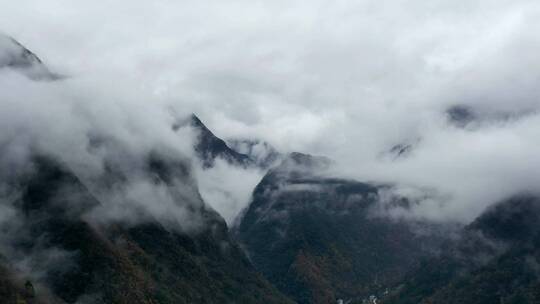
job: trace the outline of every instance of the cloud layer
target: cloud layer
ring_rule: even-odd
[[[540,146],[537,139],[540,132],[539,97],[540,60],[537,55],[540,50],[540,5],[533,1],[470,1],[465,4],[447,0],[425,1],[236,1],[227,3],[216,1],[115,1],[107,4],[61,0],[41,1],[2,2],[0,29],[18,39],[58,72],[72,76],[69,90],[51,85],[34,84],[18,91],[12,77],[1,79],[2,109],[2,130],[18,142],[28,140],[17,128],[35,128],[44,134],[32,134],[74,155],[77,145],[62,146],[83,127],[72,108],[81,115],[93,117],[94,127],[118,130],[135,149],[176,140],[164,128],[170,108],[183,113],[196,112],[218,135],[235,138],[254,137],[264,139],[283,151],[299,151],[330,156],[338,162],[339,174],[365,180],[390,181],[403,186],[436,189],[446,201],[422,204],[417,214],[431,218],[468,221],[493,202],[517,192],[536,191],[539,181]],[[465,104],[490,117],[495,113],[518,118],[489,120],[474,128],[458,128],[448,123],[444,110],[454,104]],[[416,143],[408,157],[393,160],[379,157],[395,145],[410,142]]]

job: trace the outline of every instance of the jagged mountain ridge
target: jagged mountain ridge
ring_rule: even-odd
[[[199,211],[206,224],[197,232],[185,233],[173,230],[156,220],[148,220],[137,224],[127,225],[121,222],[113,222],[103,226],[93,223],[84,217],[87,211],[101,204],[69,169],[49,157],[38,157],[33,160],[33,174],[21,178],[22,195],[12,204],[18,209],[18,219],[21,223],[20,230],[16,231],[19,236],[9,243],[12,252],[35,259],[48,252],[64,252],[60,264],[69,266],[39,269],[40,276],[28,275],[27,279],[35,284],[37,298],[51,293],[56,299],[50,303],[74,303],[83,299],[89,303],[230,303],[238,301],[245,303],[255,303],[260,299],[273,303],[283,303],[288,301],[271,287],[252,267],[236,244],[228,237],[228,230],[222,218],[201,204]],[[167,169],[175,165],[162,159],[166,166],[159,166],[149,163],[148,170],[157,182],[167,184],[172,177]],[[11,266],[13,255],[3,255],[7,258],[6,267]],[[18,267],[10,267],[16,275]]]
[[[350,303],[370,303],[377,298],[379,303],[405,304],[452,303],[537,303],[540,299],[540,200],[536,195],[518,195],[491,207],[470,224],[464,227],[428,223],[401,222],[375,216],[371,212],[380,202],[378,195],[386,186],[325,177],[324,170],[328,163],[306,155],[293,154],[287,163],[270,170],[254,191],[253,199],[235,233],[256,267],[283,292],[299,303],[331,303],[340,299]],[[397,197],[393,204],[406,209],[410,203],[407,199]]]
[[[216,158],[220,158],[234,165],[243,166],[253,166],[255,163],[248,155],[240,153],[230,148],[225,141],[214,135],[212,131],[210,131],[194,113],[190,117],[189,122],[190,126],[198,132],[197,141],[195,144],[195,150],[198,156],[201,160],[205,168],[213,167]],[[176,126],[172,128],[178,128]]]
[[[58,155],[52,155],[34,146],[23,165],[10,163],[8,158],[0,161],[0,196],[1,207],[12,213],[0,222],[0,269],[4,275],[0,281],[0,302],[8,304],[35,303],[257,303],[291,303],[255,270],[234,240],[230,238],[225,221],[202,200],[195,181],[191,175],[191,166],[185,157],[156,149],[144,152],[131,152],[118,140],[99,134],[88,135],[88,153],[101,156],[104,170],[98,175],[90,176],[71,167]],[[154,200],[138,195],[128,195],[130,190],[139,185],[156,189],[163,197],[156,196]],[[23,50],[21,57],[33,65],[42,63]],[[27,69],[22,65],[10,65],[6,69]],[[2,152],[9,150],[9,141],[0,146]],[[179,218],[174,214],[179,210],[188,216]],[[171,205],[161,207],[164,197]]]
[[[232,165],[247,168],[256,168],[262,170],[266,170],[277,163],[281,159],[282,155],[268,143],[256,140],[240,139],[233,139],[226,141],[216,136],[200,119],[197,115],[191,114],[187,121],[179,121],[171,127],[176,131],[187,124],[196,131],[195,151],[204,168],[208,169],[214,166],[216,159],[221,159]]]
[[[385,303],[538,303],[540,298],[537,266],[540,261],[538,223],[540,219],[537,197],[515,197],[489,210],[460,232],[462,237],[439,246],[441,240],[417,235],[409,223],[376,216],[371,211],[379,202],[378,196],[387,186],[326,176],[324,170],[332,163],[327,159],[292,152],[280,165],[270,170],[254,191],[252,203],[244,215],[235,236],[245,245],[250,261],[231,236],[222,218],[202,201],[190,176],[190,166],[181,159],[152,150],[137,161],[138,173],[183,205],[191,197],[186,209],[200,216],[203,227],[195,232],[176,229],[174,221],[165,221],[156,214],[146,214],[143,208],[133,213],[143,217],[134,222],[118,219],[97,222],[88,214],[107,203],[98,195],[100,191],[120,191],[128,187],[133,176],[113,159],[106,159],[106,168],[98,187],[83,179],[60,159],[38,151],[29,161],[33,170],[17,176],[18,197],[2,197],[15,211],[16,225],[8,230],[13,238],[3,239],[0,248],[0,303],[292,303],[289,299],[273,287],[252,267],[252,263],[281,291],[300,303],[331,303],[341,298],[360,304],[368,295],[375,294]],[[195,150],[206,168],[210,168],[218,157],[241,167],[258,166],[264,169],[266,165],[233,142],[227,143],[214,135],[195,115],[190,124],[201,132]],[[34,65],[43,63],[23,51],[23,57]],[[99,148],[109,149],[107,140],[99,140],[93,144]],[[8,69],[26,69],[23,64],[3,66]],[[400,155],[409,150],[399,146],[394,152]],[[442,248],[443,254],[429,252],[433,247]],[[407,200],[397,200],[396,204],[408,204]],[[178,183],[189,187],[177,189]],[[6,186],[13,187],[13,179]]]
[[[411,226],[404,222],[376,216],[372,212],[379,201],[378,196],[387,186],[366,183],[326,176],[324,170],[331,165],[331,160],[293,152],[280,166],[271,169],[255,189],[252,201],[236,232],[238,238],[256,267],[283,292],[299,303],[333,303],[339,299],[358,300],[383,291],[386,287],[398,282],[412,268],[418,259],[429,254],[422,246],[430,247],[433,239],[416,235]]]

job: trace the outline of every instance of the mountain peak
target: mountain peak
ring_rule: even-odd
[[[214,165],[216,158],[221,158],[230,163],[243,166],[251,165],[252,161],[247,155],[238,152],[230,148],[225,141],[218,137],[204,125],[204,124],[194,113],[190,117],[190,124],[198,133],[198,141],[195,147],[195,150],[203,162],[203,166],[207,168],[211,167]]]
[[[26,76],[34,80],[56,80],[60,78],[60,76],[54,73],[50,72],[41,59],[35,54],[12,37],[6,35],[0,34],[0,69],[6,68],[21,72]]]

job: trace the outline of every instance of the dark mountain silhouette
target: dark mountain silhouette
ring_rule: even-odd
[[[203,167],[208,168],[213,167],[216,159],[220,158],[234,165],[246,167],[255,165],[255,162],[248,155],[240,153],[230,148],[225,141],[214,135],[194,113],[189,118],[187,122],[198,134],[195,145],[195,151],[200,160],[202,161]],[[186,124],[186,122],[180,122],[173,125],[173,130],[177,130]]]
[[[106,226],[96,225],[83,216],[90,210],[101,204],[75,175],[59,162],[47,157],[36,157],[33,161],[34,170],[30,175],[21,177],[18,182],[23,190],[19,198],[13,204],[17,211],[21,227],[16,232],[17,236],[8,244],[11,250],[22,256],[38,258],[46,252],[62,252],[63,257],[57,266],[49,265],[39,270],[40,276],[29,275],[42,289],[36,287],[36,298],[50,293],[65,303],[74,303],[78,300],[87,298],[103,303],[232,303],[238,300],[242,303],[258,303],[261,299],[268,303],[284,303],[288,301],[276,291],[254,270],[237,245],[228,237],[228,229],[220,216],[205,206],[203,202],[198,206],[193,206],[204,220],[204,226],[198,232],[184,233],[173,230],[156,220],[150,220],[133,225],[125,225],[121,222],[113,222]],[[153,157],[148,163],[147,172],[159,183],[167,184],[176,177],[173,162]],[[14,288],[6,285],[8,290]]]
[[[4,159],[0,163],[0,191],[2,206],[13,213],[1,223],[0,252],[0,303],[10,304],[53,303],[221,303],[292,303],[256,271],[234,240],[229,237],[229,232],[224,220],[203,202],[191,173],[191,165],[185,158],[154,150],[141,155],[130,152],[119,142],[105,136],[91,135],[88,142],[88,152],[103,156],[103,173],[90,179],[81,177],[60,158],[34,148],[26,163],[15,165]],[[141,180],[159,190],[190,216],[182,221],[196,221],[196,228],[172,217],[149,212],[163,203],[159,199],[135,197],[142,205],[129,204],[129,198],[121,195],[135,182]],[[36,55],[22,48],[18,58],[11,60],[3,67],[10,69],[26,69],[43,64]],[[220,139],[211,138],[201,143],[200,149],[215,149],[211,156],[229,153],[240,160],[242,156],[227,148]],[[126,200],[119,210],[106,209],[119,200]],[[0,145],[0,153],[8,148],[9,142]],[[207,128],[208,136],[213,135]]]
[[[472,303],[478,304],[489,303],[538,303],[540,299],[540,228],[538,224],[540,219],[540,198],[528,195],[520,195],[504,201],[489,209],[464,229],[460,238],[448,246],[446,251],[438,257],[422,261],[421,266],[410,273],[383,303]]]
[[[54,294],[55,300],[51,303],[73,303],[82,299],[91,299],[97,303],[213,303],[257,303],[261,300],[268,303],[287,303],[285,299],[254,270],[237,245],[228,237],[228,230],[222,218],[203,204],[194,207],[204,220],[204,227],[194,233],[184,233],[173,230],[154,219],[132,225],[125,225],[121,222],[114,222],[104,226],[94,224],[84,217],[87,212],[101,204],[75,175],[59,162],[47,157],[35,157],[33,161],[33,172],[18,179],[19,188],[23,190],[19,198],[13,204],[17,211],[20,228],[14,231],[13,238],[7,245],[17,255],[36,259],[48,252],[57,252],[61,257],[56,264],[42,265],[43,269],[34,269],[41,275],[22,274],[38,286],[35,292],[36,299],[48,299],[47,294]],[[175,177],[174,162],[154,158],[148,162],[148,174],[154,177],[156,183],[168,184]],[[17,292],[15,281],[8,280],[0,287],[12,292],[5,293],[2,303],[20,303],[10,301]],[[17,256],[5,255],[8,269],[10,265]],[[11,267],[11,271],[17,275],[17,267]]]
[[[210,168],[214,166],[216,159],[220,159],[225,161],[232,165],[247,168],[257,168],[262,170],[266,170],[277,162],[281,158],[281,154],[268,143],[257,140],[252,140],[234,139],[227,142],[216,136],[194,113],[185,121],[180,121],[173,125],[173,130],[177,130],[182,127],[188,125],[196,131],[197,135],[195,146],[195,151],[204,168]]]
[[[399,282],[420,257],[427,255],[424,246],[432,246],[430,238],[417,236],[408,223],[375,216],[371,213],[378,202],[379,193],[387,186],[371,184],[325,176],[324,171],[331,163],[328,159],[293,152],[279,167],[271,169],[255,189],[251,204],[243,217],[236,233],[255,266],[274,284],[283,292],[299,303],[332,303],[339,299],[363,299]]]
[[[340,298],[346,303],[378,303],[410,304],[427,303],[447,304],[540,303],[540,199],[534,195],[519,195],[494,205],[466,227],[452,227],[426,222],[391,218],[383,211],[397,206],[405,210],[414,203],[403,197],[387,196],[393,186],[340,178],[331,174],[332,161],[327,158],[298,153],[282,155],[266,143],[255,140],[221,140],[192,114],[186,123],[173,125],[173,131],[188,124],[198,132],[195,150],[204,167],[211,168],[218,158],[239,167],[269,170],[253,192],[252,201],[231,234],[222,217],[204,203],[199,193],[189,160],[162,148],[136,153],[127,149],[120,141],[97,134],[88,137],[88,152],[100,156],[104,171],[90,177],[69,165],[60,157],[33,147],[26,162],[14,164],[0,157],[0,205],[3,217],[0,223],[0,303],[12,304],[169,303],[334,303]],[[56,80],[58,76],[50,71],[36,55],[11,38],[1,36],[0,69],[17,71],[34,80]],[[447,110],[450,123],[463,129],[485,117],[465,106],[456,106]],[[149,196],[125,195],[138,182],[159,191]],[[414,144],[404,143],[390,148],[390,155],[405,157],[414,149]],[[178,208],[187,216],[180,218],[171,213]],[[487,113],[487,119],[508,118]],[[0,155],[4,155],[7,142],[0,145]],[[158,194],[163,195],[171,205],[166,205]]]

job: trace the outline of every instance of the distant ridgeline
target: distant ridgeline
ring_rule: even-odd
[[[406,211],[417,202],[392,193],[394,185],[362,182],[331,175],[332,160],[300,153],[281,154],[263,141],[238,139],[225,141],[214,135],[194,114],[171,127],[176,131],[185,126],[193,128],[197,135],[194,149],[203,168],[209,170],[222,160],[237,168],[262,170],[266,174],[253,191],[250,204],[232,229],[201,197],[190,159],[157,149],[135,153],[118,141],[101,134],[94,134],[88,138],[88,152],[103,155],[104,170],[90,180],[84,179],[61,158],[36,148],[32,150],[26,163],[16,165],[0,156],[0,304],[81,303],[161,304],[202,303],[328,303],[457,304],[540,303],[540,199],[533,195],[518,195],[494,205],[466,227],[393,217],[384,212],[396,208]],[[0,41],[0,73],[13,72],[26,81],[63,80],[48,69],[37,56],[11,38],[1,36]],[[472,128],[477,117],[464,107],[447,112],[448,118],[461,128]],[[396,145],[388,153],[396,162],[414,152],[415,141]],[[121,195],[139,186],[155,189],[154,196]],[[12,148],[1,142],[0,155]],[[144,204],[124,204],[127,200],[141,200]],[[129,213],[129,217],[114,217],[118,212]],[[179,208],[185,216],[180,218],[173,212]]]

